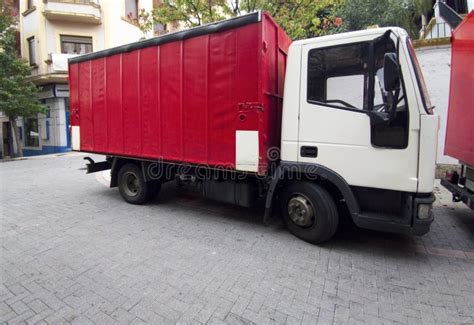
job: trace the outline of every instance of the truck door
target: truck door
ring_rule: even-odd
[[[300,105],[298,141],[298,162],[320,164],[334,171],[344,178],[349,185],[412,192],[416,192],[417,186],[418,136],[419,132],[417,107],[411,98],[414,89],[409,89],[408,96],[402,75],[400,91],[395,104],[396,114],[392,120],[388,121],[391,103],[394,99],[394,94],[383,89],[383,73],[384,57],[386,53],[397,53],[397,44],[395,36],[388,32],[382,37],[367,36],[359,38],[348,38],[346,42],[339,39],[302,45]],[[408,66],[403,48],[399,51],[399,63],[403,73],[407,72]]]

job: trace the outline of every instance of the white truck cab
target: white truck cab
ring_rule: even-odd
[[[325,171],[315,173],[321,176],[332,177],[342,183],[339,187],[340,193],[347,185],[349,194],[342,193],[341,199],[347,203],[355,223],[364,228],[416,234],[423,234],[427,232],[432,221],[431,206],[434,200],[433,191],[439,117],[432,114],[432,109],[424,81],[409,36],[402,28],[378,28],[367,30],[327,36],[293,42],[289,49],[284,94],[281,143],[281,167],[296,168],[319,168]]]

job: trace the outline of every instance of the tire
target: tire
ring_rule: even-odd
[[[295,182],[286,187],[280,195],[281,211],[284,223],[291,233],[301,239],[314,244],[319,244],[329,240],[335,233],[337,229],[339,221],[339,217],[337,207],[331,195],[324,188],[317,184],[309,182]]]
[[[123,199],[127,202],[133,204],[144,204],[151,198],[151,194],[153,194],[153,189],[150,183],[145,182],[142,171],[136,164],[128,163],[121,167],[118,176],[118,183],[119,191]]]

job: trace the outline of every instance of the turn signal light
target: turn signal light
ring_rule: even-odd
[[[430,204],[420,204],[418,207],[418,218],[421,219],[427,219],[431,216],[432,210],[432,205]]]

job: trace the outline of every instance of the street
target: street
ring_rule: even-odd
[[[436,185],[435,221],[429,233],[422,237],[411,237],[343,227],[329,243],[321,246],[311,245],[293,236],[278,223],[266,226],[261,222],[262,212],[240,208],[201,199],[189,192],[177,191],[175,184],[166,184],[159,198],[144,206],[134,206],[124,202],[116,189],[109,189],[103,173],[85,175],[83,154],[52,155],[0,163],[1,253],[0,322],[15,324],[25,321],[32,324],[39,322],[58,324],[156,323],[265,324],[313,324],[352,323],[393,324],[474,323],[474,213],[460,203],[454,205],[448,192]]]

